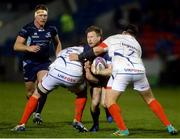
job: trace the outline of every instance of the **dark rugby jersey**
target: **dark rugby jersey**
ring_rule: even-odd
[[[110,77],[98,75],[94,75],[97,79],[98,77],[99,82],[98,80],[98,83],[96,83],[89,81],[89,83],[91,87],[105,87],[107,84],[107,82],[109,78]],[[108,64],[111,63],[111,56],[110,58],[107,52],[106,52],[104,53],[103,53],[100,55],[99,56],[104,58]],[[83,52],[86,52],[92,48],[88,45],[84,45],[84,49]],[[91,62],[94,60],[90,60]]]
[[[36,45],[40,46],[40,51],[36,52],[38,53],[29,52],[25,52],[24,55],[24,60],[41,61],[48,61],[50,56],[50,47],[52,46],[51,43],[57,34],[57,30],[55,26],[51,26],[47,24],[44,27],[44,28],[39,29],[35,26],[33,22],[30,23],[24,26],[21,30],[18,35],[26,39],[26,44],[29,48],[32,45]]]

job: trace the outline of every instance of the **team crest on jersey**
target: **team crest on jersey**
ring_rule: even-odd
[[[45,36],[46,38],[50,38],[51,36],[50,32],[47,32]]]
[[[36,33],[38,32],[34,32],[34,35],[33,33],[32,38],[39,38],[38,34]]]

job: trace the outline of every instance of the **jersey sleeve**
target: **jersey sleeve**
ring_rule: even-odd
[[[57,28],[55,26],[51,26],[51,30],[52,28],[51,32],[53,37],[55,37],[58,33]]]
[[[99,46],[99,47],[103,48],[107,48],[109,46],[103,41]]]
[[[26,27],[25,25],[23,28],[22,27],[18,34],[18,36],[20,36],[26,39],[27,37],[28,39],[28,31]]]
[[[104,49],[106,52],[111,44],[111,37],[109,37],[107,38],[98,46]]]

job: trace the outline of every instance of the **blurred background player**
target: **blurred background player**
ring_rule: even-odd
[[[32,95],[28,101],[24,111],[24,113],[18,125],[11,130],[14,131],[25,131],[25,125],[27,122],[32,113],[36,107],[38,102],[38,100],[41,96],[46,95],[53,90],[58,86],[60,86],[64,87],[73,92],[77,95],[75,102],[75,114],[73,123],[73,127],[80,131],[81,132],[86,132],[88,131],[81,122],[82,114],[85,107],[86,102],[87,98],[87,92],[86,83],[84,79],[83,72],[83,66],[81,62],[77,61],[70,61],[69,58],[69,54],[71,53],[75,53],[79,54],[83,52],[83,47],[68,47],[70,48],[63,49],[57,56],[56,60],[50,65],[50,69],[48,73],[42,78],[42,82],[39,82],[37,88]]]
[[[171,123],[166,116],[163,108],[156,98],[154,97],[147,79],[144,66],[141,58],[142,52],[141,47],[136,38],[138,31],[137,27],[133,25],[127,25],[122,28],[122,34],[113,35],[104,40],[99,46],[94,48],[87,52],[79,55],[75,54],[70,55],[70,60],[78,60],[89,59],[96,56],[108,51],[108,53],[112,58],[112,75],[108,83],[108,87],[112,87],[106,94],[106,98],[105,102],[111,115],[112,115],[113,119],[117,125],[118,129],[117,131],[113,133],[116,136],[125,136],[129,135],[129,131],[127,128],[121,115],[121,110],[117,102],[117,101],[120,96],[125,90],[128,84],[132,82],[134,85],[134,89],[138,91],[141,96],[146,103],[167,129],[169,134],[174,135],[179,132],[173,127]]]
[[[24,26],[20,31],[16,39],[14,46],[14,50],[17,51],[23,52],[23,70],[25,85],[27,92],[27,98],[28,98],[33,94],[36,85],[48,71],[48,68],[51,62],[49,59],[50,57],[50,50],[52,46],[52,42],[56,49],[56,55],[61,49],[61,43],[57,33],[57,30],[55,26],[52,26],[46,23],[48,18],[48,8],[44,5],[42,4],[35,6],[34,21]],[[42,95],[44,96],[39,99],[38,107],[37,105],[36,113],[34,113],[33,121],[39,124],[42,122],[42,117],[41,119],[40,114],[44,105],[46,101],[47,95]]]
[[[100,76],[96,76],[92,74],[91,70],[91,66],[93,59],[92,59],[85,62],[85,71],[86,79],[88,80],[90,87],[91,101],[91,105],[90,110],[93,120],[93,124],[90,130],[90,131],[95,132],[99,130],[99,119],[100,111],[99,104],[101,103],[104,108],[106,113],[106,117],[108,121],[109,122],[111,123],[112,122],[112,118],[106,107],[104,103],[105,91],[105,87],[107,82],[110,75]],[[102,41],[102,29],[96,26],[91,26],[86,29],[86,33],[87,41],[88,45],[85,45],[84,48],[84,52],[88,51],[89,49],[94,47],[101,43]],[[103,57],[108,61],[110,61],[110,57],[109,59],[107,52],[106,54],[100,55]]]

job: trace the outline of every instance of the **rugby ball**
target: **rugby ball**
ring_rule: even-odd
[[[106,60],[102,57],[96,57],[93,61],[93,63],[92,63],[95,68],[95,70],[99,70],[99,71],[106,68],[107,66]]]

